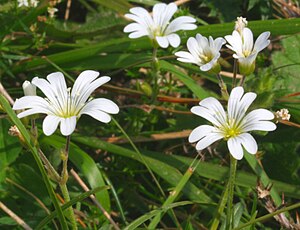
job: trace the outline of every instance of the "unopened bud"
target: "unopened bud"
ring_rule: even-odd
[[[247,22],[246,18],[241,17],[237,17],[237,21],[235,23],[235,30],[239,32],[241,34],[244,28],[247,27],[248,22]]]
[[[18,137],[21,143],[25,146],[26,146],[24,138],[20,132],[16,125],[13,126],[12,125],[8,131],[8,134],[12,136]]]
[[[24,95],[27,96],[36,96],[36,86],[32,84],[28,81],[27,80],[23,83],[22,88],[23,86]]]

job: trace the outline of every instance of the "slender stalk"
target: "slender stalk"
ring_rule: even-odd
[[[157,47],[158,46],[154,45],[152,57],[152,63],[151,68],[152,66],[152,72],[151,74],[153,83],[152,86],[152,96],[151,100],[153,103],[156,99],[159,91],[158,84],[159,69],[158,64],[157,51]]]
[[[234,59],[233,72],[232,87],[233,89],[236,85],[236,78],[238,66],[237,59]]]
[[[64,198],[65,203],[69,202],[70,200],[69,192],[68,191],[67,186],[68,174],[67,165],[69,152],[70,142],[70,136],[67,136],[66,141],[66,146],[63,154],[62,155],[63,167],[61,175],[61,179],[59,183],[60,188],[62,192],[62,194]],[[66,213],[70,220],[72,225],[72,229],[77,230],[77,226],[75,217],[72,206],[66,210]]]
[[[241,79],[239,84],[241,85],[239,86],[243,86],[245,81],[246,76],[244,74]]]
[[[38,149],[38,151],[40,158],[42,161],[46,170],[50,177],[52,179],[58,183],[59,183],[60,179],[61,180],[60,176],[46,157],[41,149]]]
[[[229,191],[228,192],[227,207],[226,226],[226,230],[231,230],[232,228],[232,224],[234,223],[233,206],[233,202],[234,188],[236,173],[237,160],[230,155],[230,172],[228,184],[229,188],[228,186]]]
[[[227,90],[227,87],[220,74],[219,72],[217,75],[218,82],[219,80],[219,85],[221,89],[221,93],[224,99],[228,99],[229,98],[229,94]]]

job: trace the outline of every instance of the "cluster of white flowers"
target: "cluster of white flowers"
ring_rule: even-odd
[[[115,103],[107,99],[102,98],[87,100],[95,89],[109,81],[110,77],[105,76],[97,79],[99,72],[89,70],[81,73],[75,82],[72,90],[67,87],[63,74],[59,72],[53,73],[47,76],[47,80],[36,77],[30,82],[26,81],[23,85],[25,96],[15,102],[13,109],[18,110],[28,109],[18,114],[19,118],[39,113],[47,114],[43,122],[43,130],[46,135],[53,135],[59,124],[62,135],[69,136],[75,129],[77,121],[81,115],[87,114],[102,122],[106,123],[111,120],[110,114],[117,114],[120,110]],[[245,150],[254,155],[258,148],[256,141],[248,132],[253,131],[272,131],[276,129],[276,125],[269,120],[274,119],[274,114],[266,109],[257,109],[245,114],[256,97],[255,93],[249,92],[245,94],[243,87],[234,87],[230,94],[226,112],[221,104],[217,99],[210,97],[201,101],[198,106],[192,107],[191,112],[211,122],[213,125],[201,125],[193,130],[189,137],[189,143],[197,142],[196,149],[203,150],[213,143],[221,139],[226,139],[229,151],[235,159],[242,159]],[[202,71],[220,72],[219,60],[221,47],[226,43],[225,39],[230,44],[226,46],[236,53],[232,56],[237,59],[239,64],[241,74],[248,74],[254,71],[256,55],[269,44],[269,32],[262,33],[253,46],[253,35],[250,29],[246,27],[248,23],[245,18],[238,17],[233,33],[223,38],[219,37],[214,40],[212,37],[207,38],[199,34],[188,39],[187,46],[189,52],[181,51],[175,53],[179,61],[197,64]],[[154,42],[154,46],[158,45],[164,48],[169,46],[178,47],[180,43],[180,38],[175,32],[182,30],[192,30],[196,28],[196,20],[188,16],[182,16],[170,21],[177,9],[176,3],[167,4],[159,3],[154,6],[152,15],[141,7],[133,7],[125,16],[135,21],[124,28],[124,32],[130,32],[129,38],[138,38],[146,35]],[[288,112],[282,111],[275,114],[282,119],[289,119]],[[36,86],[45,94],[46,98],[36,96]]]
[[[37,7],[37,6],[39,2],[38,0],[18,0],[18,7]]]
[[[135,22],[128,25],[124,28],[124,32],[128,32],[130,38],[138,38],[144,36],[148,36],[153,42],[158,44],[161,48],[166,48],[170,45],[177,48],[180,44],[180,38],[175,32],[182,30],[192,30],[196,29],[196,20],[188,16],[182,16],[177,18],[170,22],[171,18],[177,10],[177,7],[175,3],[166,4],[162,3],[154,5],[152,15],[145,9],[141,7],[135,7],[130,9],[131,14],[124,15]],[[251,30],[247,27],[248,23],[246,19],[242,17],[238,17],[235,25],[235,29],[232,34],[225,36],[225,38],[229,44],[225,45],[234,52],[233,57],[238,60],[240,73],[244,75],[249,75],[255,70],[255,60],[259,52],[268,46],[270,42],[268,39],[270,35],[270,32],[265,32],[261,34],[253,46],[253,35]],[[211,37],[207,38],[202,36],[201,34],[197,34],[195,38],[189,38],[187,42],[187,47],[189,52],[181,51],[174,54],[179,57],[177,60],[198,65],[202,71],[220,72],[220,67],[218,61],[220,57],[220,49],[227,42],[222,38],[216,38],[215,40]]]

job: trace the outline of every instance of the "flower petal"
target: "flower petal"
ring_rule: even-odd
[[[84,106],[80,112],[80,114],[87,112],[85,111],[94,110],[100,110],[107,113],[113,114],[117,114],[119,111],[119,107],[112,101],[108,99],[102,98],[98,98],[90,101]]]
[[[253,35],[252,31],[248,28],[244,28],[242,33],[243,35],[243,50],[250,54],[252,52],[253,46]]]
[[[190,143],[192,143],[198,141],[204,137],[208,135],[214,131],[216,130],[215,127],[208,125],[203,125],[199,126],[193,130],[190,134],[188,139]]]
[[[230,153],[235,159],[240,160],[243,158],[243,149],[242,147],[239,139],[235,137],[236,138],[229,138],[227,142],[228,150],[229,148]]]
[[[174,54],[178,57],[177,60],[185,63],[191,63],[198,64],[197,60],[194,57],[191,53],[184,51],[180,51],[178,52],[177,52]]]
[[[107,123],[111,121],[111,116],[104,112],[100,110],[88,110],[83,112],[80,114],[85,114],[90,116],[99,121],[104,122],[102,123]]]
[[[82,91],[85,91],[86,87],[87,89],[91,83],[92,82],[98,77],[100,73],[96,71],[91,70],[87,70],[80,73],[80,74],[75,81],[73,86],[72,89],[71,96],[74,97],[78,94],[81,94]]]
[[[180,30],[193,30],[197,28],[198,27],[194,24],[196,21],[195,19],[189,16],[180,16],[172,21],[169,25],[166,30],[166,34],[173,33]]]
[[[57,128],[59,123],[61,120],[62,119],[56,116],[50,115],[49,115],[47,116],[46,116],[43,122],[43,131],[46,136],[49,136],[53,134]]]
[[[237,137],[239,138],[241,143],[247,151],[248,152],[251,154],[256,154],[258,149],[257,143],[256,142],[254,138],[248,133],[245,133],[241,134]]]
[[[29,109],[18,114],[17,116],[18,118],[22,118],[28,116],[41,113],[46,114],[47,114],[48,111],[47,111],[42,108],[31,108],[33,109]]]
[[[47,76],[47,80],[49,81],[54,92],[56,97],[59,98],[62,103],[62,104],[66,104],[67,99],[68,95],[66,82],[64,76],[61,72],[54,72],[56,73],[52,73]]]
[[[239,108],[240,101],[242,96],[243,96],[244,91],[243,87],[236,87],[234,88],[233,88],[230,94],[230,96],[228,102],[228,109],[227,107],[228,113],[228,118],[231,120],[235,120],[237,119],[237,115]]]
[[[244,132],[255,131],[273,131],[277,128],[275,124],[273,122],[267,121],[260,121],[253,123],[244,125],[242,129],[243,129]]]
[[[204,149],[211,145],[213,143],[223,138],[223,137],[224,136],[219,133],[212,133],[207,135],[199,141],[196,145],[196,149],[199,151]]]
[[[212,112],[206,108],[202,106],[195,106],[191,108],[191,112],[209,121],[213,124],[218,127],[222,126],[222,123],[216,119],[216,118]]]
[[[175,34],[169,34],[167,37],[168,40],[171,46],[175,48],[179,46],[180,44],[180,40],[181,42],[179,35]]]
[[[157,3],[159,4],[155,4],[153,8],[153,20],[155,24],[155,25],[159,26],[163,31],[167,25],[174,14],[177,10],[177,6],[175,3],[171,3],[167,5],[164,3]]]
[[[259,36],[255,42],[254,47],[254,51],[258,53],[259,52],[265,48],[270,44],[270,40],[268,40],[269,36],[270,36],[270,32],[263,32],[263,33],[259,35]]]
[[[15,110],[19,110],[24,109],[38,107],[36,106],[41,107],[47,108],[49,107],[49,103],[43,98],[38,96],[25,96],[21,98],[16,100],[13,106],[14,111]]]
[[[156,40],[160,47],[165,48],[167,48],[169,46],[169,42],[166,36],[162,37],[163,36],[156,36]]]
[[[220,102],[216,99],[212,97],[209,97],[200,101],[199,105],[204,107],[208,109],[210,111],[214,118],[215,118],[221,123],[226,123],[226,114],[223,107]]]
[[[75,91],[75,88],[73,88],[71,93],[72,97],[74,94],[74,102],[73,102],[76,108],[81,108],[82,105],[85,104],[85,103],[90,96],[93,91],[110,80],[111,78],[107,76],[103,76],[99,78],[88,84],[87,84],[82,88],[77,87],[78,91]],[[76,85],[76,82],[75,83]]]
[[[72,116],[72,117],[65,118],[61,118],[60,129],[60,130],[62,134],[62,135],[67,136],[71,135],[74,131],[76,127],[76,118],[77,120],[76,116]]]

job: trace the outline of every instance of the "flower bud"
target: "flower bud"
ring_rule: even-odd
[[[241,34],[243,29],[246,27],[247,27],[248,22],[247,22],[246,18],[241,17],[237,17],[237,21],[235,23],[235,30],[239,32]]]
[[[288,109],[282,108],[284,109],[281,109],[275,113],[276,123],[278,123],[280,121],[289,121],[291,116],[289,113]]]
[[[36,96],[36,86],[32,84],[28,81],[27,80],[23,83],[22,88],[23,86],[24,95],[27,96]]]

